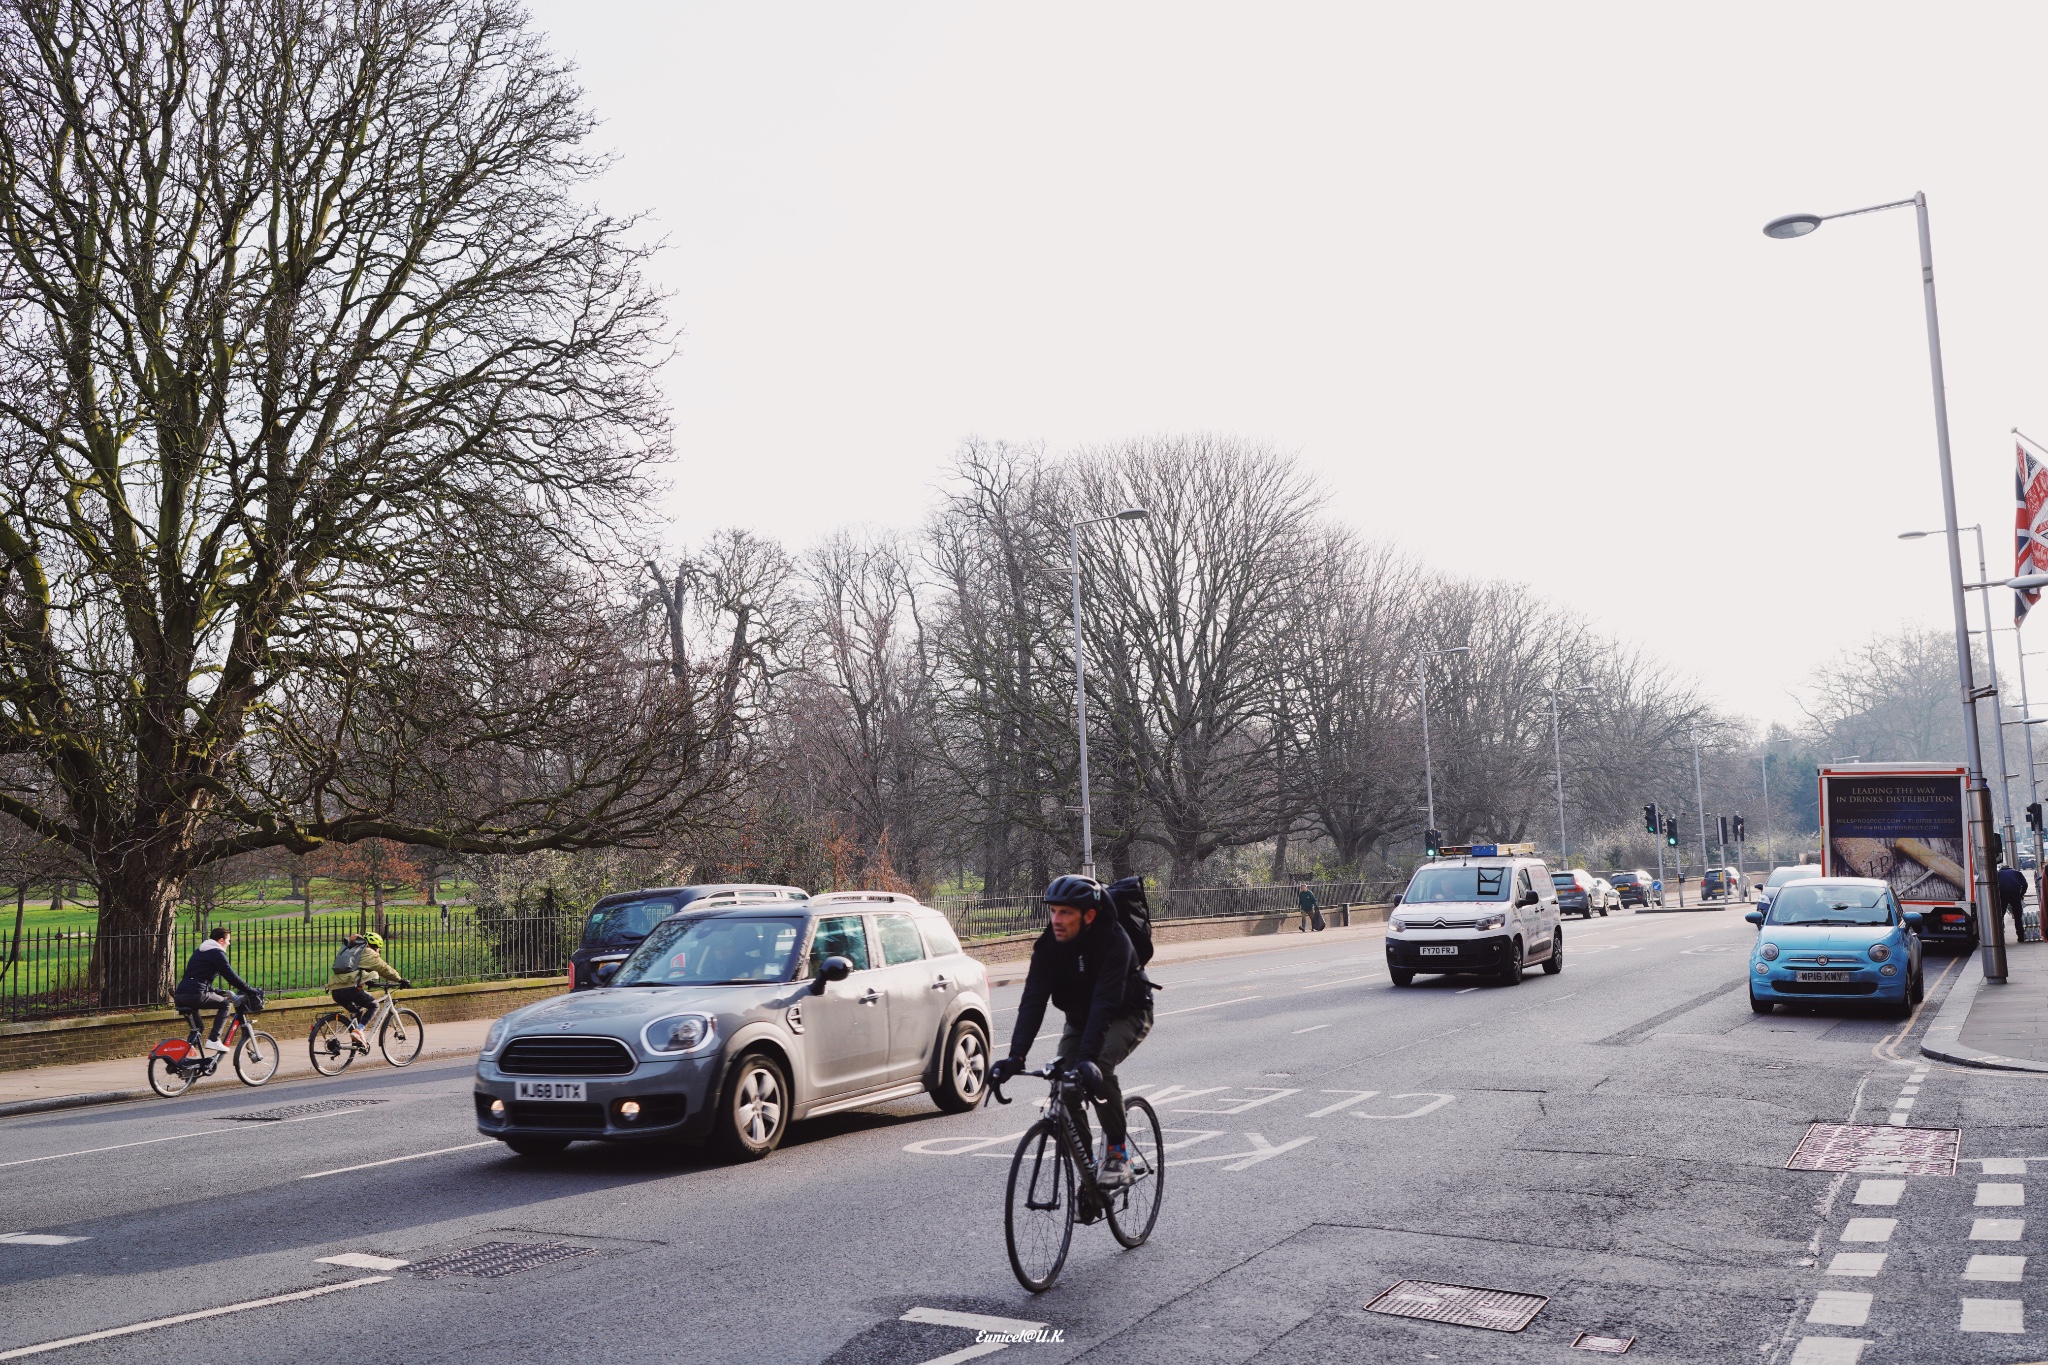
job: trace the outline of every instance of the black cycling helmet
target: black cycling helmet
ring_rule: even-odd
[[[1109,908],[1108,898],[1102,885],[1094,879],[1077,875],[1063,875],[1054,879],[1047,889],[1044,899],[1048,905],[1059,905],[1075,907],[1085,912],[1090,909],[1103,912]]]

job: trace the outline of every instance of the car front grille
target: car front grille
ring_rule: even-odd
[[[605,1128],[605,1107],[594,1103],[541,1103],[513,1101],[507,1103],[507,1119],[510,1127],[560,1129],[602,1132]]]
[[[618,1039],[586,1036],[536,1036],[516,1039],[507,1046],[499,1063],[499,1070],[509,1074],[555,1076],[609,1076],[630,1074],[637,1066],[633,1054]]]

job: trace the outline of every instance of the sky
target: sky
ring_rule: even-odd
[[[1159,432],[1225,432],[1295,454],[1328,492],[1328,514],[1448,572],[1517,579],[1675,665],[1736,714],[1797,723],[1796,693],[1816,669],[1878,632],[1953,623],[1941,542],[1896,537],[1943,521],[1913,212],[1846,218],[1790,243],[1761,235],[1767,219],[1928,195],[1961,523],[1983,522],[1994,573],[2013,556],[2014,426],[2048,441],[2048,179],[2041,152],[2048,105],[2048,7],[2015,5],[1033,4],[534,2],[530,11],[554,50],[575,60],[615,164],[594,191],[606,210],[646,212],[681,343],[667,374],[678,457],[664,502],[678,546],[737,524],[800,547],[843,525],[914,529],[963,438],[1040,442],[1052,453]]]

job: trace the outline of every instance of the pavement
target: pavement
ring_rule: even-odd
[[[1940,1013],[1929,1028],[1921,1049],[1926,1056],[1958,1064],[1992,1069],[2048,1074],[2048,943],[2037,941],[2020,944],[2007,943],[2007,978],[2003,984],[1986,983],[1979,958],[1975,953],[1964,963],[1958,979]]]
[[[1123,1251],[1101,1226],[1076,1228],[1065,1274],[1040,1296],[1019,1288],[1004,1256],[1004,1185],[1037,1087],[1013,1087],[1014,1104],[947,1116],[922,1097],[809,1121],[762,1162],[725,1164],[701,1152],[578,1144],[556,1159],[523,1160],[475,1132],[468,1061],[454,1056],[291,1086],[291,1103],[217,1083],[180,1098],[0,1119],[0,1354],[134,1363],[192,1354],[270,1361],[327,1360],[342,1340],[352,1360],[549,1362],[586,1348],[620,1361],[929,1365],[1015,1351],[1006,1361],[1302,1365],[1346,1360],[1559,1361],[1584,1336],[1628,1341],[1631,1360],[1805,1365],[2040,1361],[2048,1299],[2034,1293],[2048,1226],[2028,1219],[2032,1160],[2048,1161],[2048,1081],[2026,1073],[1947,1065],[1918,1051],[1967,962],[1930,958],[1928,1003],[1904,1024],[1842,1005],[1752,1015],[1743,991],[1752,927],[1727,911],[1570,921],[1564,970],[1504,987],[1444,976],[1393,987],[1372,930],[1161,949],[1157,1024],[1121,1075],[1159,1110],[1169,1149],[1162,1213],[1151,1241]],[[1535,1316],[1516,1332],[1378,1312],[1403,1280],[1520,1294]],[[1852,1124],[1851,1139],[1926,1142],[1932,1155],[1900,1170],[1847,1170],[1834,1148],[1794,1170],[1831,1128]],[[996,989],[997,1033],[1005,1033],[1018,990]],[[977,1333],[1043,1328],[1045,1336],[1009,1345]],[[449,1261],[510,1243],[511,1262]]]

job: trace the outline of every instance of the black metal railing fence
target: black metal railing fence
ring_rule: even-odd
[[[92,930],[25,930],[16,947],[11,932],[0,940],[0,1021],[51,1018],[125,1008],[159,1008],[169,1005],[168,990],[202,936],[196,926],[181,923],[170,936],[168,963],[160,952],[161,942],[148,936],[100,935]],[[384,956],[393,968],[418,986],[451,985],[561,973],[581,930],[581,916],[476,919],[394,915],[386,918]],[[233,933],[229,957],[239,975],[274,998],[324,992],[343,934],[331,924],[265,920],[242,925],[226,922]]]

